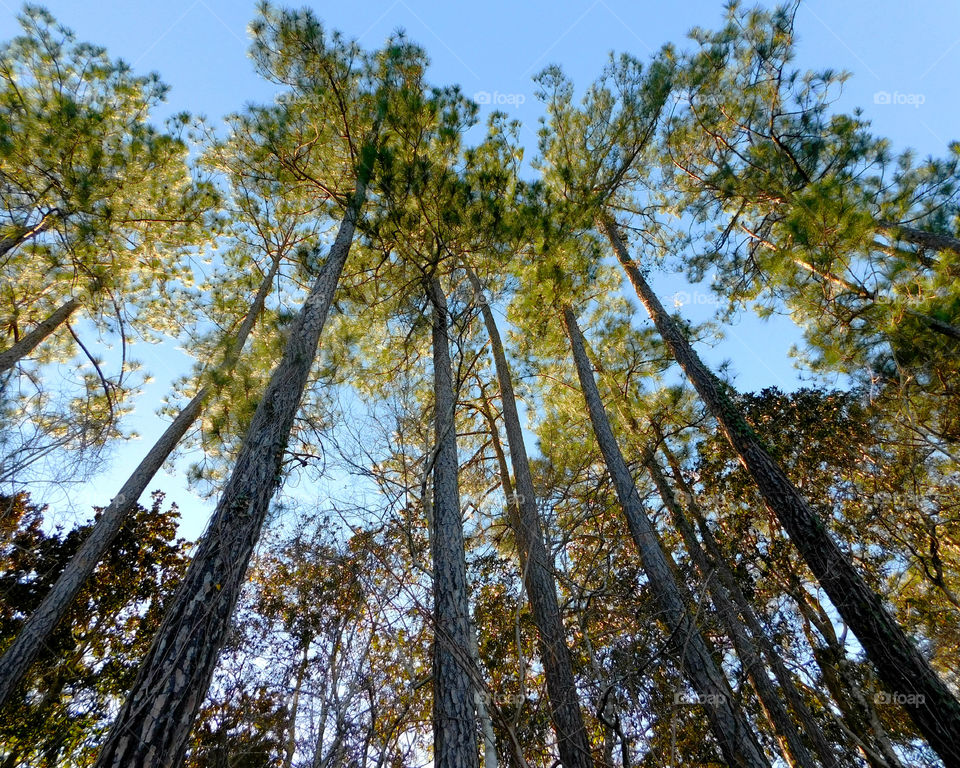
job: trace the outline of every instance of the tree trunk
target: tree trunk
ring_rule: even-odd
[[[455,420],[455,397],[449,349],[447,304],[439,279],[431,277],[426,287],[432,308],[432,331],[436,446],[433,470],[433,534],[431,538],[434,601],[433,698],[434,765],[438,768],[478,768],[477,727],[470,653],[470,622],[463,529],[459,495],[457,450]]]
[[[316,355],[318,343],[339,279],[350,249],[371,169],[363,164],[356,187],[324,266],[291,327],[287,344],[254,414],[232,472],[206,532],[140,668],[137,679],[110,732],[96,762],[97,768],[156,768],[179,765],[184,756],[191,727],[208,688],[244,579],[246,570],[280,476],[284,449]]]
[[[595,435],[652,590],[663,612],[672,644],[682,661],[683,667],[702,704],[725,759],[730,766],[752,766],[769,768],[769,763],[763,753],[742,710],[736,705],[729,684],[712,657],[710,649],[691,616],[688,607],[692,601],[682,591],[656,531],[644,509],[628,466],[622,454],[605,411],[575,316],[569,307],[563,307],[562,318],[571,345],[581,387]]]
[[[61,620],[119,533],[128,516],[152,480],[200,414],[211,388],[203,387],[181,411],[160,437],[95,522],[89,534],[35,611],[24,624],[14,641],[0,659],[0,709],[4,706],[23,678],[47,639]],[[227,350],[221,369],[228,370],[235,364],[256,321],[261,313],[272,283],[279,269],[282,255],[278,252],[247,313],[235,339]]]
[[[699,530],[709,558],[719,578],[736,605],[741,617],[755,640],[760,646],[774,675],[792,710],[799,720],[803,732],[810,741],[822,765],[826,768],[839,768],[846,765],[836,754],[803,698],[778,649],[771,640],[747,597],[742,591],[700,509],[692,489],[684,478],[680,464],[665,442],[661,442],[660,446],[671,468],[674,480],[687,502],[687,507]]]
[[[293,692],[289,709],[284,756],[282,768],[292,768],[296,749],[296,724],[302,687],[309,661],[310,639],[302,639],[302,647],[301,658],[296,671]]]
[[[475,273],[467,266],[467,273],[479,303],[490,341],[499,385],[506,434],[515,480],[516,493],[514,497],[519,513],[516,532],[525,585],[540,638],[540,648],[551,708],[551,717],[557,740],[559,755],[564,768],[592,768],[590,745],[584,724],[559,604],[554,576],[555,565],[545,545],[532,476],[524,443],[511,374],[493,312],[483,293],[482,287]]]
[[[852,629],[890,691],[901,700],[917,727],[949,768],[960,768],[960,704],[890,615],[878,595],[871,590],[782,469],[767,453],[721,385],[704,365],[676,324],[664,308],[629,255],[616,224],[611,218],[602,218],[597,224],[608,238],[620,262],[664,341],[713,416],[767,503],[844,620]]]
[[[29,354],[71,316],[80,305],[80,301],[76,297],[71,297],[56,309],[35,328],[6,350],[0,351],[0,375],[14,367],[18,362]]]
[[[497,461],[501,482],[501,486],[506,499],[510,530],[512,531],[517,548],[522,577],[525,581],[526,560],[519,543],[520,513],[516,503],[517,497],[515,493],[506,456],[501,443],[497,422],[481,384],[481,392],[484,399],[480,411],[488,425],[491,443]],[[514,768],[526,765],[516,736],[515,723],[501,716],[501,725],[507,730],[511,751],[508,755],[508,764]],[[521,655],[518,675],[521,679],[526,672]],[[518,652],[522,653],[518,641]]]
[[[753,640],[744,630],[730,596],[721,580],[715,578],[714,569],[696,536],[692,526],[655,458],[651,454],[646,461],[647,469],[662,500],[683,540],[689,556],[709,589],[714,607],[756,692],[762,706],[790,765],[802,768],[816,768],[816,763],[803,741],[773,683],[768,676],[767,670]]]
[[[488,699],[486,691],[477,684],[474,688],[474,701],[477,713],[477,717],[482,735],[483,757],[483,768],[498,768],[498,758],[496,746],[496,738],[493,723],[487,703]],[[475,623],[471,617],[470,626],[470,651],[472,664],[479,670],[480,663],[479,644],[477,638],[477,629]]]

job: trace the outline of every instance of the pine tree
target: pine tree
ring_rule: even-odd
[[[350,92],[353,111],[343,119],[359,119],[350,126],[360,144],[348,144],[350,172],[355,176],[355,187],[344,202],[343,217],[325,263],[290,330],[287,344],[256,410],[231,475],[175,600],[171,603],[137,679],[98,758],[97,766],[158,765],[182,760],[187,740],[222,646],[250,558],[279,479],[283,451],[315,356],[318,342],[349,251],[372,177],[381,139],[380,128],[392,88],[419,72],[415,51],[394,45],[382,52],[377,61],[357,60],[356,50],[334,35],[329,39],[312,14],[273,13],[268,7],[255,27],[268,66],[316,94],[322,87]],[[270,43],[280,44],[275,57],[269,52]]]
[[[150,110],[162,100],[167,90],[156,75],[134,76],[125,62],[111,61],[101,47],[79,43],[44,10],[29,5],[18,19],[25,33],[0,48],[0,98],[6,116],[0,127],[0,175],[4,201],[0,245],[3,275],[17,289],[4,292],[1,308],[3,333],[11,342],[0,354],[0,373],[6,373],[79,311],[95,321],[112,314],[135,327],[158,332],[175,328],[177,306],[163,285],[190,281],[186,250],[208,238],[207,213],[217,200],[211,184],[194,179],[186,162],[188,147],[180,136],[189,117],[176,117],[167,133],[150,126]],[[128,303],[136,303],[136,312],[123,309]]]
[[[637,203],[630,197],[638,192],[629,184],[651,136],[665,97],[663,77],[654,63],[646,78],[624,66],[600,81],[587,95],[582,111],[571,107],[572,88],[555,72],[544,78],[546,97],[550,98],[551,124],[543,133],[544,167],[549,170],[552,184],[585,229],[591,217],[597,230],[603,234],[667,347],[752,476],[769,508],[773,511],[845,621],[850,625],[886,684],[906,697],[908,710],[927,740],[945,760],[955,759],[960,726],[960,704],[825,529],[823,523],[777,463],[767,453],[720,382],[704,365],[674,319],[667,313],[630,254],[613,212],[620,206],[632,211]],[[615,100],[607,80],[621,87]],[[635,119],[638,110],[645,121]]]

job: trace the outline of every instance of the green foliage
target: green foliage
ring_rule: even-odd
[[[797,354],[816,371],[841,371],[863,386],[871,386],[908,423],[916,423],[935,439],[951,443],[957,439],[957,393],[954,386],[960,301],[956,291],[955,250],[936,235],[950,241],[958,229],[957,147],[952,147],[949,157],[917,162],[910,150],[895,156],[886,140],[874,136],[860,114],[835,114],[830,108],[846,76],[831,70],[803,72],[792,68],[795,46],[792,9],[744,11],[733,5],[726,26],[716,32],[694,30],[697,49],[683,60],[677,71],[678,104],[664,130],[659,175],[650,175],[651,192],[669,210],[698,224],[699,253],[684,256],[682,266],[695,281],[710,273],[716,294],[731,310],[752,304],[760,313],[787,312],[805,330],[805,345]]]
[[[139,661],[161,619],[163,604],[172,594],[188,561],[184,542],[175,535],[179,516],[176,506],[162,510],[163,494],[155,491],[150,509],[138,506],[68,614],[44,645],[44,650],[16,698],[0,715],[0,737],[7,766],[69,765],[91,765],[99,743],[112,718],[111,713],[132,683]],[[8,645],[27,616],[35,609],[59,574],[93,526],[89,522],[67,531],[50,528],[45,508],[32,504],[27,493],[0,497],[0,637],[0,651]]]
[[[190,275],[185,259],[188,249],[208,238],[207,213],[218,199],[211,185],[192,178],[187,162],[188,147],[180,136],[189,121],[185,114],[172,119],[168,133],[150,125],[150,110],[163,100],[166,90],[157,75],[135,76],[123,61],[111,61],[101,47],[79,42],[42,9],[29,5],[19,19],[25,33],[0,48],[0,187],[4,201],[0,219],[4,251],[3,274],[10,287],[1,304],[3,331],[14,340],[64,299],[77,295],[92,320],[115,313],[110,301],[127,305],[126,318],[149,330],[173,330],[177,306],[170,294],[178,282],[189,283]]]
[[[952,512],[957,502],[957,488],[951,476],[953,466],[928,448],[914,444],[858,393],[805,389],[788,395],[773,388],[741,399],[747,418],[775,457],[816,503],[838,538],[850,548],[880,594],[888,595],[908,626],[915,626],[918,621],[928,628],[927,647],[945,674],[950,674],[948,657],[957,637],[946,618],[960,610],[957,595],[960,579],[957,545],[959,533]],[[757,509],[761,504],[747,477],[718,436],[701,448],[699,468],[705,488],[732,504],[731,512],[741,507]],[[776,531],[765,533],[771,540],[759,546],[776,548],[782,557],[789,557]],[[756,516],[740,520],[737,525],[757,525]]]
[[[550,765],[557,757],[538,639],[518,562],[497,388],[479,309],[487,303],[502,329],[528,425],[538,501],[584,716],[598,766],[718,765],[718,751],[661,622],[662,615],[630,539],[587,417],[560,317],[569,306],[582,322],[601,393],[643,502],[693,599],[698,624],[765,750],[779,752],[766,716],[707,596],[708,589],[643,470],[651,451],[664,452],[670,481],[710,534],[828,738],[851,765],[887,740],[911,765],[934,764],[902,709],[875,706],[882,691],[722,435],[672,369],[673,357],[657,333],[638,322],[602,227],[615,218],[644,271],[669,263],[696,280],[711,278],[727,321],[742,307],[790,315],[805,334],[796,352],[814,381],[806,390],[738,395],[746,420],[938,670],[954,686],[960,585],[956,440],[960,437],[957,146],[944,158],[920,161],[873,134],[862,116],[832,109],[843,73],[795,71],[794,8],[749,10],[732,3],[719,30],[694,29],[688,54],[667,45],[647,62],[616,54],[581,97],[559,66],[535,78],[545,112],[530,174],[519,122],[494,112],[479,143],[466,145],[479,110],[458,88],[428,83],[426,53],[399,33],[372,51],[326,27],[313,12],[261,4],[250,28],[253,66],[280,93],[227,118],[224,132],[198,125],[202,147],[192,168],[185,115],[160,130],[149,119],[167,90],[156,75],[139,76],[97,47],[78,43],[42,9],[26,7],[22,35],[0,48],[0,329],[9,347],[70,296],[81,309],[3,383],[0,480],[28,484],[31,457],[72,456],[96,469],[96,448],[117,444],[140,381],[124,347],[135,336],[176,338],[196,363],[175,382],[165,410],[172,413],[203,391],[203,413],[180,449],[199,451],[191,476],[209,494],[222,489],[266,385],[343,216],[359,214],[354,243],[287,448],[283,473],[296,478],[259,549],[186,758],[192,768],[280,768],[307,764],[419,766],[431,748],[431,536],[434,397],[429,369],[431,279],[438,278],[448,301],[469,593],[478,641],[476,680],[504,765]],[[0,722],[4,765],[89,765],[187,560],[172,511],[156,496],[150,511],[139,508]],[[0,499],[0,649],[6,646],[90,529],[54,530],[25,493]],[[682,333],[696,341],[715,329],[675,319]],[[75,388],[60,385],[48,363],[68,363]],[[825,377],[839,373],[849,392],[823,388]],[[103,352],[110,341],[120,346],[118,367]]]
[[[126,346],[140,339],[155,340],[160,333],[176,335],[191,315],[185,296],[193,277],[191,261],[216,230],[219,195],[209,182],[190,170],[185,133],[190,125],[188,115],[175,116],[164,131],[151,124],[151,114],[167,93],[157,75],[137,76],[125,62],[111,60],[102,47],[78,42],[43,9],[28,4],[18,19],[24,33],[0,46],[0,278],[0,345],[5,349],[20,340],[59,307],[72,299],[80,305],[30,356],[42,368],[20,364],[0,382],[3,398],[3,478],[25,481],[33,474],[26,468],[55,451],[62,466],[75,466],[81,478],[108,442],[125,436],[119,424],[142,381],[138,363],[128,357]],[[71,390],[48,392],[49,364],[75,364]]]

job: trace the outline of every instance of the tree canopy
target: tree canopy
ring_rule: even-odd
[[[957,144],[928,159],[877,135],[862,114],[836,108],[843,73],[797,69],[796,4],[769,9],[730,4],[717,28],[698,27],[645,58],[615,52],[592,84],[576,83],[556,64],[533,78],[544,111],[533,147],[513,115],[496,110],[479,126],[479,106],[455,84],[431,82],[427,52],[400,31],[371,49],[327,26],[314,12],[260,4],[249,27],[253,68],[277,92],[272,102],[243,104],[220,125],[184,114],[155,125],[167,86],[75,37],[39,6],[23,7],[20,34],[0,47],[0,767],[251,768],[634,768],[683,765],[822,768],[960,767],[960,499],[956,479],[960,457],[960,221]],[[788,317],[800,333],[791,353],[807,378],[803,388],[741,391],[725,366],[713,371],[700,353],[747,312]],[[138,451],[128,422],[149,374],[133,356],[136,344],[184,351],[192,361],[170,374],[159,439]],[[152,488],[163,465],[183,474],[216,505],[198,541],[178,539],[178,509]],[[699,324],[656,294],[667,274],[682,288],[709,280],[718,311]],[[73,526],[46,497],[45,488],[87,478],[103,501]],[[108,461],[130,473],[118,489],[97,479]]]

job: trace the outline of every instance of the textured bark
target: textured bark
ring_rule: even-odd
[[[651,588],[663,612],[672,644],[682,661],[685,673],[698,696],[726,761],[731,766],[769,766],[745,716],[734,700],[729,684],[714,660],[709,647],[693,620],[688,607],[692,602],[677,582],[672,565],[666,555],[658,534],[645,512],[630,471],[617,442],[601,399],[587,354],[583,338],[572,310],[566,306],[561,316],[571,345],[581,387],[595,435]]]
[[[501,443],[497,421],[489,402],[484,393],[480,412],[487,423],[492,447],[497,461],[503,491],[506,498],[510,528],[513,533],[518,552],[519,562],[522,574],[526,571],[526,560],[516,539],[518,535],[520,514],[516,504],[516,497],[505,451]],[[518,743],[514,722],[501,718],[501,725],[508,733],[508,742],[511,749],[507,756],[509,765],[513,768],[526,768],[526,762],[522,756],[522,749]],[[524,661],[520,658],[520,672],[522,677]]]
[[[765,500],[846,623],[853,631],[891,693],[903,698],[905,707],[918,729],[949,768],[960,767],[960,704],[895,621],[877,594],[873,592],[835,542],[821,521],[781,468],[767,453],[719,382],[702,362],[670,315],[666,311],[629,255],[616,224],[611,218],[602,218],[597,225],[608,238],[619,261],[667,346],[711,413]]]
[[[675,483],[681,491],[702,538],[711,565],[733,601],[745,624],[762,651],[773,674],[791,709],[800,722],[802,731],[809,740],[821,764],[827,768],[852,768],[848,762],[839,758],[803,698],[777,647],[773,643],[726,561],[725,557],[700,508],[692,489],[684,478],[679,462],[665,443],[661,442],[660,447],[670,466]]]
[[[150,481],[199,414],[206,391],[200,391],[168,427],[130,476],[96,521],[89,534],[37,608],[21,628],[14,641],[0,659],[0,706],[6,703],[14,693],[47,639],[65,614],[122,528],[125,521]]]
[[[555,731],[560,758],[564,768],[591,768],[592,762],[589,742],[583,720],[557,594],[553,560],[545,545],[532,476],[525,447],[511,374],[493,312],[482,293],[482,287],[476,275],[468,267],[468,276],[479,302],[491,345],[499,385],[506,434],[515,481],[516,493],[513,498],[519,514],[515,527],[525,585],[540,640],[540,652],[545,674],[552,723]]]
[[[255,412],[233,470],[177,594],[172,601],[141,667],[135,682],[98,756],[96,768],[156,768],[179,765],[183,759],[191,727],[207,690],[230,623],[250,559],[279,479],[284,450],[312,367],[323,326],[352,243],[356,221],[364,200],[369,168],[362,167],[353,199],[349,204],[325,264],[290,329],[288,341]]]
[[[200,414],[210,389],[205,387],[185,406],[152,447],[99,517],[78,551],[68,563],[39,606],[24,624],[14,641],[0,659],[0,709],[16,689],[47,639],[61,620],[119,533],[125,521],[152,480]],[[279,269],[281,257],[278,253],[262,283],[220,367],[227,371],[235,364],[256,321],[261,313],[272,283]]]
[[[646,461],[647,469],[662,500],[684,542],[684,546],[708,588],[716,611],[752,684],[789,764],[801,768],[816,768],[816,762],[804,743],[791,717],[774,684],[770,679],[760,654],[753,640],[744,630],[731,597],[722,581],[715,577],[715,569],[696,536],[693,528],[657,461],[651,456]]]
[[[457,447],[455,425],[455,398],[448,340],[448,314],[445,296],[438,279],[433,276],[426,287],[432,307],[432,330],[436,445],[433,472],[433,529],[431,539],[434,602],[433,701],[434,765],[438,768],[478,768],[477,722],[474,700],[474,683],[471,676],[470,623],[463,529],[459,495]]]
[[[75,297],[71,297],[56,309],[33,329],[9,348],[0,352],[0,374],[4,373],[9,370],[30,353],[72,315],[75,310],[80,306],[80,302]]]

